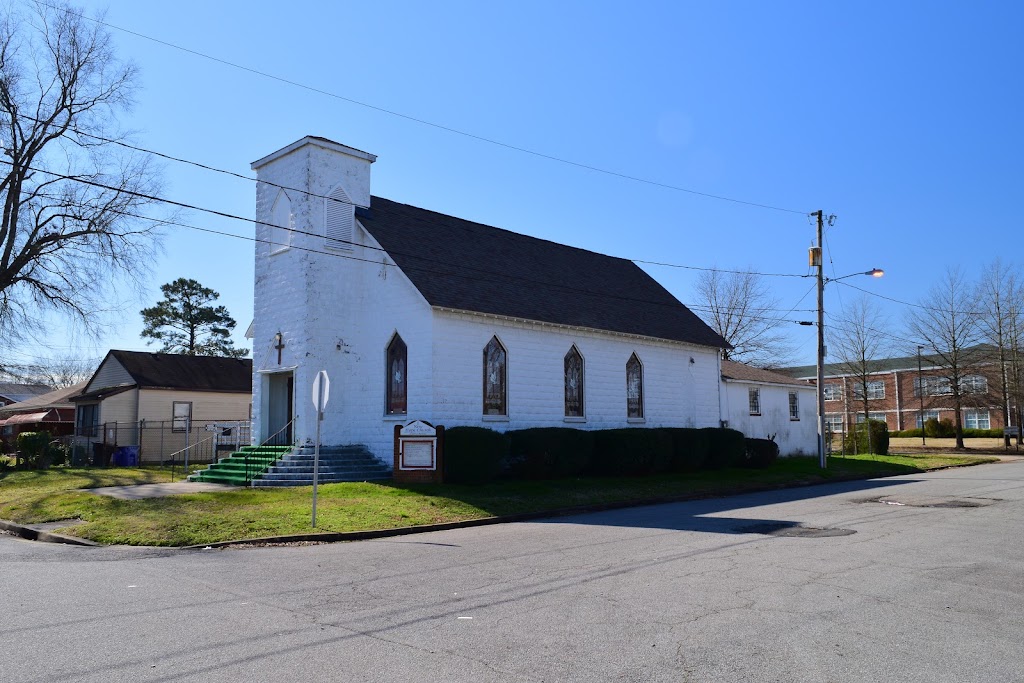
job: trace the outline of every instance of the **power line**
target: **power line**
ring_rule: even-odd
[[[230,61],[109,23],[72,10],[40,1],[42,5],[58,11],[64,11],[97,24],[240,70],[315,93],[457,135],[551,161],[635,182],[712,199],[787,213],[804,214],[808,212],[739,199],[695,190],[574,161],[461,130],[375,105]]]
[[[55,177],[152,201],[166,203],[176,207],[208,213],[221,217],[276,228],[280,226],[220,211],[113,186],[90,179],[32,167],[26,167],[30,170]],[[213,230],[111,209],[111,211],[130,217],[240,238],[244,237],[230,233]],[[369,259],[300,247],[294,247],[307,251],[335,256],[352,260],[378,264],[380,262]],[[442,263],[439,265],[456,266],[463,270],[474,270],[481,273],[486,277],[476,279],[492,279],[495,275],[492,271],[463,264]],[[502,274],[503,277],[522,280],[534,284],[542,284],[546,286],[565,287],[557,283],[551,283]],[[350,240],[338,240],[348,244],[385,253],[390,253],[382,247],[360,244]],[[322,239],[322,234],[295,229],[288,229],[292,232]],[[447,273],[427,268],[417,268],[425,272],[466,277],[463,273]],[[422,256],[392,250],[391,253],[413,259],[425,260]],[[288,244],[266,240],[255,240],[278,246],[289,246]],[[574,290],[589,294],[589,290],[578,289]],[[5,160],[0,160],[0,163],[11,164]],[[614,298],[624,298],[608,294]]]
[[[335,197],[255,178],[192,160],[174,156],[154,150],[131,144],[115,138],[110,138],[81,130],[73,126],[68,126],[68,130],[74,134],[88,137],[106,143],[114,144],[129,149],[184,164],[191,165],[204,170],[225,174],[240,179],[277,188],[283,190],[359,208],[371,208]],[[805,278],[812,276],[805,274],[760,272],[756,271],[712,268],[632,258],[626,258],[634,263],[706,272],[754,275],[768,277]],[[280,227],[242,217],[232,216],[212,210],[185,204],[177,204],[182,208],[190,208],[194,210],[213,212],[223,217],[239,218],[246,221],[274,227]],[[377,249],[369,245],[363,245],[347,240],[335,239],[335,241],[370,249]],[[301,234],[320,236],[309,232],[291,229]],[[23,117],[37,122],[43,121],[27,115]],[[158,201],[171,201],[154,197]]]

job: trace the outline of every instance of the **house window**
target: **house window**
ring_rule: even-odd
[[[867,399],[885,399],[885,386],[884,381],[878,380],[864,382],[856,382],[854,385],[854,397],[859,400],[863,400],[865,396],[865,386],[866,388]]]
[[[948,377],[931,376],[927,377],[914,379],[914,396],[932,396],[948,395],[952,393],[950,381]]]
[[[175,401],[172,405],[172,432],[184,432],[190,429],[192,414],[192,402],[179,402]]]
[[[81,436],[90,437],[94,437],[98,436],[99,404],[80,404],[77,409],[77,415],[78,425],[77,434]]]
[[[507,356],[506,351],[495,335],[483,349],[483,415],[507,416]]]
[[[869,419],[873,421],[877,421],[886,422],[886,417],[885,413],[881,412],[869,412]],[[856,413],[856,423],[860,424],[864,422],[865,418],[863,413]]]
[[[386,415],[403,415],[407,413],[407,346],[397,332],[392,338],[387,348],[386,373]]]
[[[971,409],[965,411],[964,418],[965,416],[964,424],[965,428],[974,429],[991,429],[990,413],[986,410],[977,410]]]
[[[751,388],[748,390],[749,406],[749,414],[753,416],[758,416],[761,414],[760,399],[760,390],[757,388]]]
[[[988,390],[986,377],[979,375],[972,375],[963,377],[960,383],[962,393],[977,394],[987,393]]]
[[[792,390],[789,394],[789,412],[790,420],[796,421],[800,420],[799,399],[798,392]]]
[[[922,418],[922,414],[919,410],[916,424],[918,429],[923,427],[923,423],[930,419],[940,420],[939,410],[927,410],[923,412],[923,421]]]
[[[574,344],[564,358],[564,377],[565,417],[584,417],[584,367],[583,358]]]
[[[823,390],[824,400],[837,400],[841,399],[840,385],[833,383],[828,383],[823,385]]]
[[[644,417],[643,394],[643,371],[642,364],[634,352],[626,363],[627,414],[627,418],[639,419]]]
[[[845,429],[844,415],[840,414],[826,414],[824,417],[826,431],[833,433],[843,433]]]

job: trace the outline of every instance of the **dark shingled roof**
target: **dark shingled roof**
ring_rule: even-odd
[[[46,393],[52,391],[52,387],[47,386],[43,384],[26,383],[0,382],[0,397],[6,398],[13,402],[20,402]]]
[[[521,319],[617,332],[723,348],[729,344],[634,262],[531,237],[373,196],[370,210],[357,210],[358,219],[408,277],[431,306],[499,315]]]
[[[220,357],[112,350],[109,355],[115,358],[132,377],[140,388],[168,388],[199,391],[250,392],[252,388],[252,360]]]
[[[805,381],[799,380],[784,374],[732,361],[722,360],[722,377],[726,380],[749,381],[764,383],[784,384],[802,386],[809,386]]]
[[[918,366],[918,355],[913,355],[866,361],[865,366],[868,373],[890,372],[900,370],[916,370]],[[961,350],[965,364],[981,362],[998,362],[998,347],[986,344],[981,344]],[[856,364],[826,363],[823,368],[824,377],[838,377],[858,374],[855,370]],[[797,378],[816,379],[816,364],[778,369],[778,372]],[[936,354],[922,353],[921,358],[922,367],[926,369],[944,366],[944,361]]]

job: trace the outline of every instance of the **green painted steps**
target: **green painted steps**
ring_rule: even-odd
[[[188,481],[196,481],[241,486],[247,486],[250,480],[258,477],[281,458],[293,449],[289,446],[266,446],[258,447],[251,446],[245,447],[203,470],[189,476]]]

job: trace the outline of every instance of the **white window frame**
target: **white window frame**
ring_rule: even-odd
[[[181,433],[189,431],[192,421],[193,402],[189,401],[172,401],[172,432]],[[187,414],[179,416],[179,406],[187,406]]]
[[[875,420],[887,423],[886,414],[883,412],[869,411],[868,419]],[[863,424],[865,420],[863,412],[857,412],[855,418],[855,422],[858,424]]]
[[[823,392],[824,400],[828,401],[835,400],[840,400],[842,396],[841,386],[836,383],[825,383],[823,386]]]
[[[937,420],[941,419],[940,412],[939,410],[925,410],[923,414],[919,411],[915,411],[917,414],[917,428],[919,429],[923,428],[923,424],[928,420],[933,418]]]
[[[789,417],[791,421],[800,421],[800,415],[799,392],[795,391],[789,391]]]
[[[843,414],[839,413],[831,413],[833,414],[826,413],[824,418],[826,429],[830,430],[834,433],[845,433],[845,418]]]
[[[750,387],[748,390],[748,394],[749,414],[752,416],[760,416],[761,414],[760,389],[755,387]]]
[[[988,393],[988,382],[986,377],[982,375],[969,375],[962,378],[960,384],[962,393],[975,394],[983,394]]]
[[[964,427],[970,429],[991,429],[991,414],[989,410],[975,409],[964,409]],[[984,426],[979,418],[984,417]]]

